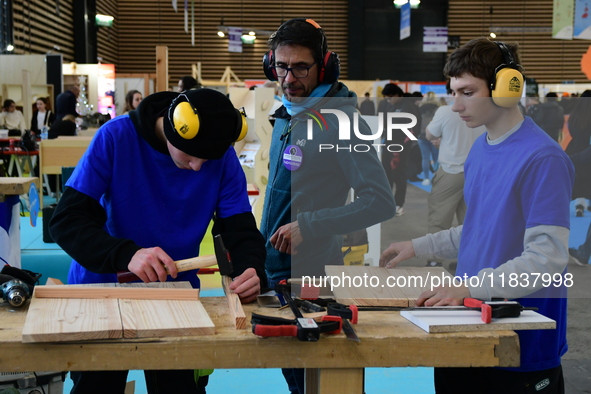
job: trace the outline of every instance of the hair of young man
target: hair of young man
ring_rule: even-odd
[[[195,87],[199,88],[201,87],[197,80],[191,76],[185,76],[181,78],[181,81],[183,89],[184,91],[189,90]]]
[[[470,41],[461,47],[452,52],[447,61],[444,68],[444,75],[449,78],[454,77],[459,77],[465,74],[484,80],[489,84],[494,81],[495,71],[499,65],[506,63],[504,55],[502,51],[496,43],[485,38],[478,38]],[[517,44],[512,44],[506,43],[511,53],[516,64],[520,64]],[[524,70],[520,69],[521,73]]]
[[[310,49],[316,62],[321,63],[327,50],[327,44],[323,32],[318,29],[310,23],[302,19],[295,19],[286,22],[274,33],[270,37],[267,43],[270,50],[275,51],[279,46],[290,45],[299,45]]]

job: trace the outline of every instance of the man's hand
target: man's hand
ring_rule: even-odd
[[[412,241],[405,241],[403,242],[393,243],[387,248],[383,251],[380,257],[379,264],[380,266],[388,268],[393,268],[402,261],[415,257],[415,251],[413,246]]]
[[[137,251],[132,258],[127,269],[137,275],[142,281],[146,283],[158,281],[165,282],[168,274],[169,274],[175,279],[177,275],[177,268],[172,258],[165,253],[160,247],[156,247],[152,248],[144,248]],[[166,271],[165,267],[167,268],[169,273]]]
[[[291,254],[293,255],[297,254],[297,247],[301,244],[303,240],[301,235],[299,226],[297,220],[281,227],[271,236],[270,241],[273,247],[279,251],[283,253]]]
[[[423,306],[427,307],[434,306],[462,306],[464,298],[470,298],[469,288],[465,286],[457,287],[436,287],[432,290],[422,292],[416,302],[416,306]]]
[[[253,302],[260,293],[260,279],[257,274],[255,268],[248,268],[240,275],[234,278],[232,282],[228,287],[231,291],[237,294],[241,300],[242,304]]]

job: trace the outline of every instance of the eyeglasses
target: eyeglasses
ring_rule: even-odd
[[[294,67],[272,66],[271,68],[275,69],[276,75],[281,78],[286,77],[290,70],[295,78],[306,78],[309,74],[309,70],[317,63],[313,63],[313,64],[307,67],[303,66]]]

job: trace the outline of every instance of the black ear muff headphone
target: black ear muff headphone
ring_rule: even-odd
[[[336,53],[327,50],[326,37],[320,25],[312,19],[306,18],[295,18],[284,23],[280,26],[275,34],[284,28],[289,23],[295,21],[304,21],[315,27],[321,33],[321,44],[320,48],[322,55],[322,60],[319,66],[318,82],[331,84],[337,81],[340,74],[340,59]],[[269,50],[263,57],[263,68],[265,76],[271,81],[278,81],[277,74],[273,66],[275,65],[275,60],[273,50]]]
[[[495,74],[490,86],[491,94],[494,104],[500,107],[508,108],[517,105],[522,96],[524,85],[524,76],[520,71],[521,65],[517,64],[510,50],[506,44],[501,42],[494,42],[499,48],[503,54],[504,58],[504,63],[498,66],[495,70]]]
[[[169,109],[168,119],[170,120],[175,131],[183,138],[189,140],[194,139],[199,133],[201,122],[198,110],[190,102],[188,98],[185,94],[179,94],[173,101]],[[235,109],[237,117],[236,129],[233,137],[233,141],[240,141],[247,135],[248,129],[246,114],[243,108],[239,109]],[[175,102],[182,98],[184,100],[175,106]]]

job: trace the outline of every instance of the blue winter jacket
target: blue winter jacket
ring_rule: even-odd
[[[261,231],[266,240],[266,269],[270,283],[286,278],[304,275],[325,275],[324,266],[328,264],[343,264],[342,247],[342,235],[365,228],[394,217],[395,205],[391,189],[371,141],[361,140],[351,131],[351,140],[339,140],[339,121],[335,114],[321,113],[321,109],[338,109],[346,113],[353,128],[356,99],[356,95],[338,81],[318,104],[290,117],[285,108],[281,107],[275,114],[275,121],[270,150],[270,166],[261,226]],[[298,220],[303,241],[295,255],[281,253],[272,246],[269,240],[279,227]],[[363,134],[367,135],[372,133],[365,121],[359,116],[358,130]],[[287,169],[294,161],[302,165],[294,170]],[[354,190],[354,198],[351,203],[350,190]]]

